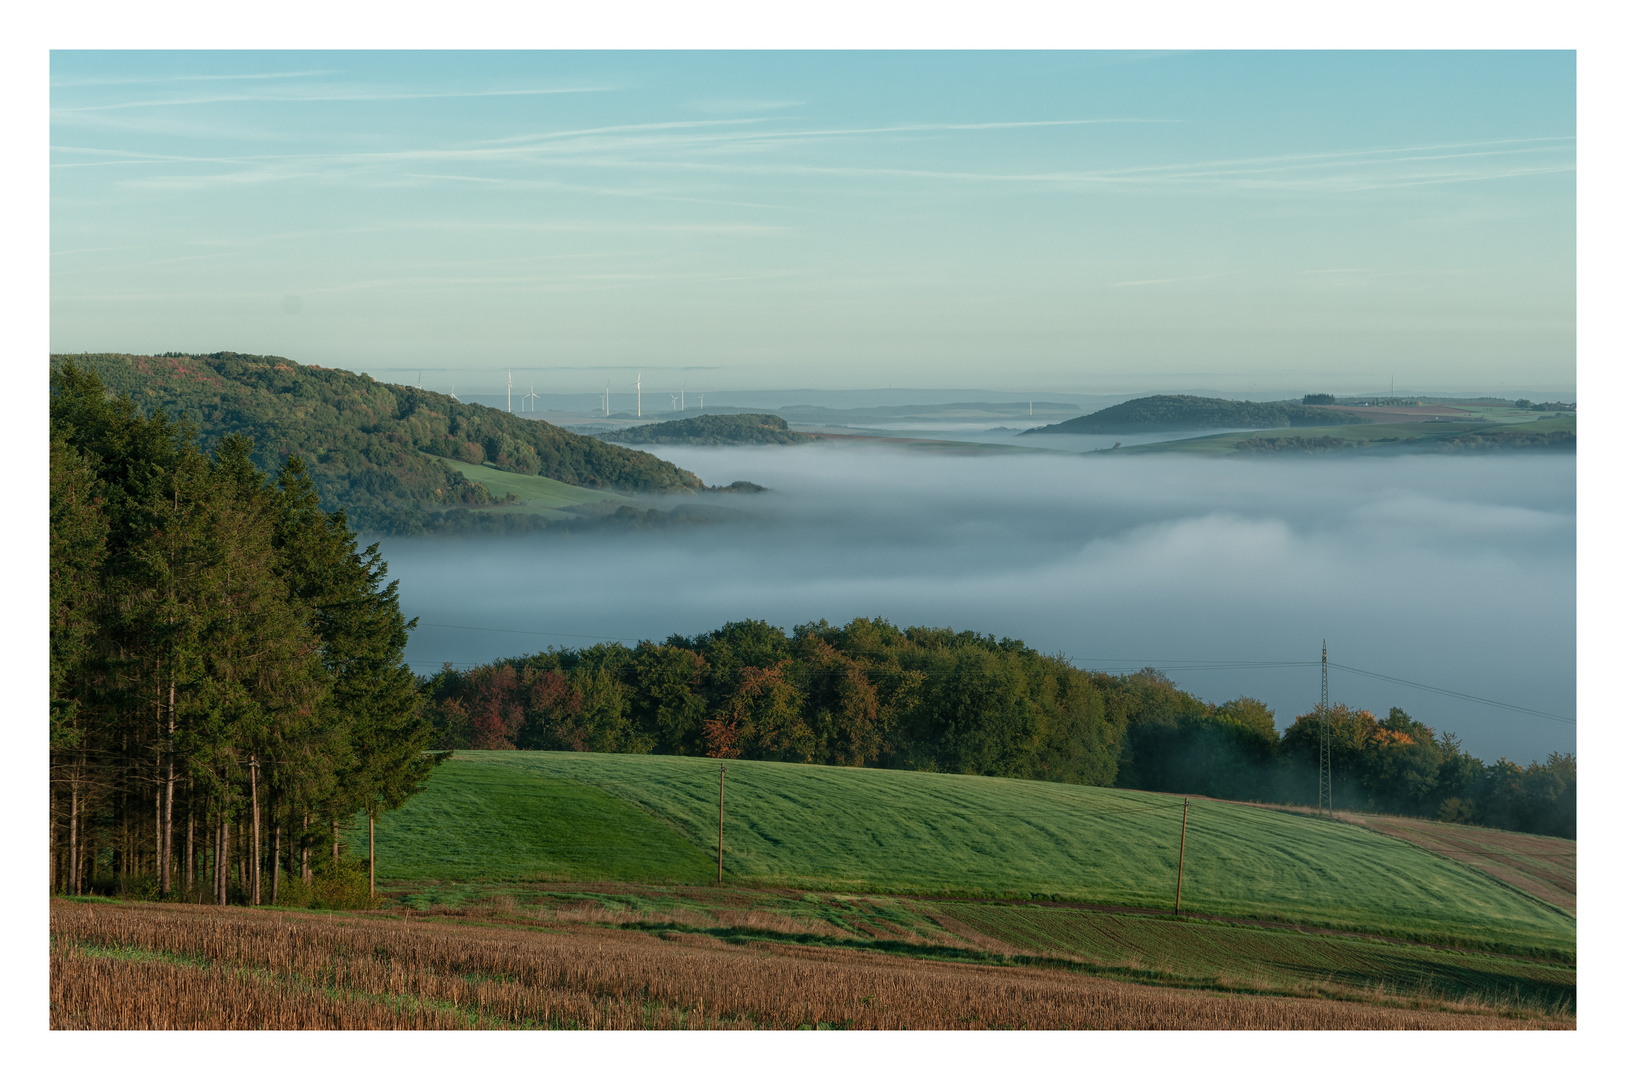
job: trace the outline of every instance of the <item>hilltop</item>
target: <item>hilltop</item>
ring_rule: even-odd
[[[1166,431],[1197,431],[1227,428],[1253,428],[1257,429],[1345,425],[1361,421],[1346,412],[1288,402],[1235,401],[1186,395],[1155,395],[1126,402],[1063,422],[1032,429],[1021,434],[1129,434]]]
[[[288,455],[302,456],[326,510],[345,508],[352,525],[365,531],[414,533],[478,519],[499,517],[484,511],[504,505],[504,497],[452,465],[452,461],[491,467],[482,471],[543,478],[581,489],[635,493],[695,492],[704,486],[697,476],[657,457],[481,405],[461,403],[447,394],[377,381],[368,376],[274,357],[222,352],[203,355],[53,354],[52,369],[67,361],[96,373],[110,390],[130,396],[144,412],[159,409],[195,424],[206,450],[227,434],[240,433],[254,438],[256,465],[273,472]]]
[[[731,445],[786,445],[810,442],[814,437],[793,431],[782,417],[765,413],[738,413],[726,415],[707,415],[628,428],[602,435],[603,440],[634,444],[683,444],[708,446]]]

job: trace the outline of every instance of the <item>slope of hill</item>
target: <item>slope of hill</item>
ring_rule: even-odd
[[[853,892],[1053,899],[1164,910],[1172,907],[1182,822],[1179,796],[987,777],[732,760],[728,762],[723,867],[731,884]],[[395,880],[602,880],[700,882],[715,879],[719,763],[712,759],[543,752],[462,751],[435,773],[428,790],[378,825],[380,877]],[[1193,800],[1185,837],[1183,907],[1192,913],[1314,925],[1444,943],[1565,956],[1575,951],[1574,918],[1466,866],[1356,825],[1207,800]],[[644,858],[617,854],[637,849],[656,853]]]
[[[604,440],[632,444],[743,445],[748,444],[787,445],[812,441],[812,436],[790,430],[786,421],[777,415],[758,413],[741,413],[729,415],[707,415],[628,428],[600,436]]]
[[[1183,395],[1157,395],[1128,401],[1081,417],[1027,431],[1022,434],[1130,434],[1148,432],[1172,432],[1220,429],[1303,427],[1345,425],[1355,422],[1347,412],[1286,402],[1267,402],[1235,401]]]
[[[1264,456],[1337,453],[1342,454],[1385,455],[1416,453],[1484,453],[1501,451],[1575,453],[1577,444],[1576,415],[1560,414],[1536,420],[1507,423],[1478,421],[1372,422],[1335,427],[1318,427],[1313,435],[1297,433],[1288,428],[1204,435],[1119,448],[1108,452],[1119,454],[1182,453],[1221,456],[1233,455]]]
[[[131,396],[141,408],[193,420],[207,448],[224,435],[236,432],[254,437],[256,463],[271,472],[291,453],[302,456],[326,509],[346,508],[353,525],[367,531],[415,532],[446,518],[448,510],[477,510],[502,502],[501,497],[437,458],[450,458],[524,476],[539,476],[582,488],[640,493],[697,491],[703,486],[696,476],[652,455],[577,435],[552,425],[412,387],[380,383],[367,376],[271,357],[222,352],[202,356],[97,354],[51,357],[53,369],[66,360],[98,374],[109,389]]]

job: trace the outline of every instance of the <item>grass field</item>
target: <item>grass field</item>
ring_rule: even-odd
[[[1180,799],[1165,795],[994,778],[735,761],[729,764],[725,866],[729,883],[853,893],[1042,898],[1163,910],[1171,908],[1180,835]],[[703,759],[625,755],[468,751],[440,768],[427,791],[379,822],[379,877],[396,882],[577,880],[701,882],[715,878],[717,762]],[[1193,913],[1349,929],[1427,941],[1573,957],[1576,927],[1572,916],[1445,857],[1356,825],[1207,800],[1193,801],[1186,843],[1183,906]]]
[[[1559,837],[1530,835],[1410,818],[1348,813],[1340,815],[1353,822],[1411,843],[1470,866],[1574,915],[1577,909],[1577,842]]]
[[[629,503],[625,497],[607,491],[578,487],[545,477],[506,472],[483,465],[472,465],[455,459],[425,455],[433,457],[467,477],[484,485],[496,497],[501,499],[511,494],[518,500],[517,510],[554,517],[565,517],[567,509],[601,503],[622,504]]]
[[[933,908],[956,922],[1018,948],[1078,959],[1100,969],[1176,984],[1211,985],[1304,994],[1367,990],[1505,1003],[1548,1010],[1574,1010],[1577,974],[1574,966],[1526,959],[1445,950],[1337,935],[1276,930],[1025,905],[938,902]]]
[[[1474,1004],[1554,1016],[1574,1014],[1577,970],[1572,964],[1384,941],[1326,931],[1311,932],[1159,916],[1115,914],[1047,903],[1003,901],[953,901],[721,887],[604,885],[453,885],[416,889],[396,899],[412,911],[522,924],[610,926],[708,937],[733,944],[780,942],[977,963],[1062,962],[1069,970],[1154,985],[1383,1002],[1399,999]]]
[[[1340,438],[1350,442],[1365,440],[1368,445],[1357,448],[1345,448],[1341,451],[1365,454],[1398,453],[1429,449],[1431,444],[1461,435],[1511,430],[1538,433],[1576,430],[1577,419],[1574,413],[1517,415],[1542,415],[1541,419],[1510,422],[1488,419],[1457,422],[1355,424],[1340,426],[1226,432],[1183,439],[1124,447],[1110,452],[1121,454],[1178,452],[1214,456],[1239,454],[1237,443],[1250,439],[1293,438]]]

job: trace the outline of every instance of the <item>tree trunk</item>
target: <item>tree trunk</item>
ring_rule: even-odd
[[[229,892],[230,838],[229,820],[223,805],[221,815],[221,821],[219,835],[219,849],[217,861],[217,904],[224,905],[228,902]]]
[[[271,865],[272,870],[270,903],[275,906],[278,901],[280,878],[282,822],[280,818],[273,815],[275,822]]]
[[[332,844],[332,862],[336,868],[339,861],[339,849],[340,845],[339,836],[339,824],[337,820],[331,822]]]
[[[252,906],[259,906],[261,901],[260,828],[260,815],[257,794],[257,759],[250,758],[252,821],[251,881],[250,886]]]
[[[312,884],[313,878],[310,863],[309,832],[310,816],[308,812],[302,816],[301,843],[301,876],[306,885]]]
[[[195,821],[194,804],[194,791],[192,783],[188,780],[188,793],[185,884],[186,893],[190,901],[193,895],[195,884],[194,853],[194,825]]]
[[[80,895],[79,824],[79,777],[76,769],[70,787],[69,870],[68,892],[72,895]]]
[[[374,816],[370,811],[369,819],[369,898],[376,897],[376,877],[375,872],[376,858],[374,838]]]
[[[176,686],[172,676],[169,688],[169,710],[165,757],[166,771],[162,812],[160,864],[160,895],[168,900],[172,886],[172,861],[175,773],[174,746],[176,695]]]

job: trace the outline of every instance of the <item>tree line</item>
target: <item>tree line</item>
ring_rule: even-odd
[[[1196,794],[1266,803],[1316,803],[1321,714],[1307,712],[1279,733],[1271,709],[1249,696],[1214,705],[1189,694],[1154,669],[1121,676],[1089,672],[1010,639],[924,627],[901,629],[881,619],[859,619],[838,628],[821,621],[785,631],[760,621],[733,622],[706,634],[628,646],[611,641],[580,649],[557,648],[458,671],[446,668],[425,683],[426,710],[441,748],[562,750],[693,755],[979,774]],[[1488,765],[1397,708],[1382,717],[1338,703],[1326,714],[1333,746],[1335,808],[1409,815],[1573,837],[1575,833],[1575,756],[1559,753],[1525,768],[1504,759]]]
[[[150,894],[167,898],[258,903],[306,893],[344,869],[339,822],[398,805],[422,786],[437,757],[425,753],[435,731],[419,713],[419,686],[401,657],[409,631],[376,544],[361,551],[342,511],[326,512],[302,460],[289,456],[271,477],[255,466],[251,439],[228,434],[204,454],[195,429],[156,410],[150,417],[70,361],[53,373],[50,409],[50,850],[54,890],[75,894],[141,883]]]

